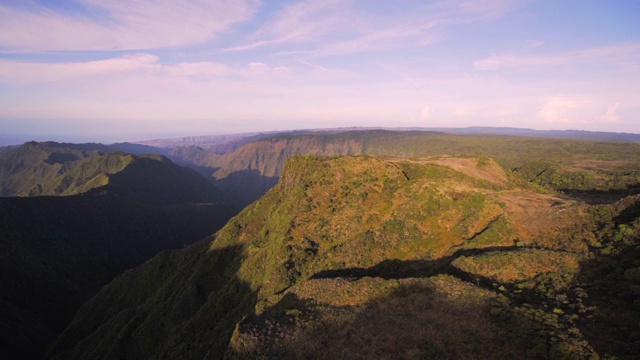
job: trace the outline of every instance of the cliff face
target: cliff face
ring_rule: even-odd
[[[586,323],[594,311],[585,296],[590,289],[586,264],[634,246],[640,232],[636,215],[629,215],[617,225],[614,219],[634,207],[638,199],[614,206],[593,206],[541,192],[506,172],[489,158],[442,157],[407,160],[364,156],[335,158],[306,156],[289,159],[276,187],[245,209],[213,236],[187,249],[159,255],[140,267],[121,275],[85,305],[48,353],[53,358],[243,358],[265,357],[486,358],[532,358],[571,354],[582,357],[599,351]],[[621,242],[610,241],[612,232],[624,225]]]
[[[367,154],[377,156],[393,156],[405,158],[455,154],[492,158],[507,170],[513,170],[532,182],[558,190],[576,192],[582,196],[586,191],[597,190],[603,192],[614,190],[619,192],[608,201],[639,191],[639,172],[640,144],[602,143],[572,140],[480,135],[454,135],[431,132],[409,131],[405,132],[376,130],[329,133],[278,135],[263,137],[240,144],[230,152],[218,153],[215,147],[178,147],[172,150],[170,157],[180,164],[192,167],[211,180],[238,206],[243,207],[256,200],[275,184],[282,173],[286,160],[295,155],[345,156]]]

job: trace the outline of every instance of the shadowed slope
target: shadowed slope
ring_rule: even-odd
[[[241,263],[242,246],[235,246],[210,248],[213,237],[183,250],[160,254],[139,268],[125,273],[103,289],[96,297],[83,306],[73,323],[68,327],[49,352],[50,357],[65,359],[136,359],[159,358],[203,358],[216,359],[224,350],[237,321],[250,311],[255,302],[255,294],[245,282],[237,278],[236,273]]]
[[[64,197],[0,198],[0,299],[4,305],[0,325],[3,353],[14,358],[40,358],[48,343],[69,323],[79,306],[123,270],[136,266],[162,250],[179,248],[198,240],[222,227],[237,212],[232,206],[224,204],[180,204],[157,206],[145,205],[114,195],[104,196],[78,195]]]
[[[306,155],[289,160],[277,185],[231,220],[213,239],[188,249],[158,257],[115,280],[83,308],[49,353],[55,357],[85,358],[108,354],[127,359],[147,358],[296,357],[318,356],[317,351],[324,346],[327,359],[349,348],[343,357],[358,358],[355,349],[370,345],[363,353],[378,358],[418,357],[446,358],[499,356],[517,358],[547,357],[566,348],[580,356],[596,352],[581,333],[572,336],[573,321],[565,307],[557,308],[568,316],[556,312],[552,301],[537,294],[536,287],[557,278],[560,291],[573,281],[578,270],[573,263],[588,256],[590,247],[597,246],[594,232],[597,228],[585,204],[539,192],[505,172],[489,159],[448,160],[443,157],[406,160],[368,157],[320,158]],[[503,277],[495,276],[496,269],[515,267],[524,271]],[[486,260],[503,256],[506,260],[487,268]],[[541,317],[528,317],[528,310]],[[470,325],[459,336],[463,324]]]
[[[138,156],[117,152],[102,153],[104,146],[92,144],[79,145],[50,143],[28,143],[0,155],[0,182],[6,195],[23,195],[27,197],[0,197],[0,301],[3,306],[0,328],[4,353],[15,358],[40,358],[48,345],[69,322],[81,304],[122,271],[138,265],[160,251],[184,247],[220,229],[238,211],[231,205],[221,203],[222,195],[212,184],[192,170],[175,165],[167,158],[157,155]]]

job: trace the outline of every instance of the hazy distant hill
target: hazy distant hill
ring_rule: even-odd
[[[174,165],[170,160],[158,155],[133,155],[121,152],[106,152],[112,148],[96,144],[27,143],[0,154],[0,196],[11,196],[73,195],[98,190],[123,195],[146,203],[205,202],[221,201],[224,197],[220,191],[192,170]]]
[[[435,130],[455,134],[479,134],[500,135],[523,136],[531,137],[552,138],[596,141],[617,142],[625,142],[640,143],[640,134],[628,133],[600,132],[577,130],[538,130],[518,128],[482,127],[469,127],[467,128],[451,128],[433,129]]]
[[[40,143],[30,142],[20,146],[11,147],[0,154],[0,196],[25,196],[39,184],[43,184],[48,182],[69,170],[69,164],[76,164],[83,159],[107,150],[106,146],[95,144],[61,144],[50,142]]]
[[[243,144],[263,138],[279,135],[335,134],[356,131],[408,131],[435,132],[453,134],[468,134],[501,135],[586,140],[618,142],[640,142],[640,134],[628,133],[601,132],[578,130],[538,130],[522,128],[496,127],[482,127],[477,126],[462,128],[430,128],[426,127],[404,128],[375,128],[359,127],[276,131],[198,136],[138,141],[134,143],[157,148],[171,148],[183,146],[198,146],[209,149],[213,147],[227,147],[233,144]]]
[[[139,141],[134,143],[158,149],[170,149],[178,147],[200,147],[216,154],[224,154],[235,150],[241,146],[261,139],[278,135],[300,135],[316,133],[322,133],[326,134],[346,132],[346,129],[320,129],[316,130],[303,130],[281,131],[275,131],[247,133],[199,136]]]
[[[238,147],[249,142],[257,140],[266,137],[271,136],[278,132],[268,132],[266,133],[247,133],[223,135],[197,136],[177,138],[140,141],[135,143],[161,149],[168,149],[185,146],[194,146],[201,147],[218,154],[222,154],[234,150]]]
[[[112,148],[94,144],[27,143],[0,153],[0,183],[4,197],[0,197],[0,299],[2,311],[0,318],[0,345],[3,355],[12,358],[40,358],[49,342],[65,327],[81,304],[122,271],[138,265],[162,250],[181,248],[211,234],[223,226],[237,211],[235,207],[221,202],[224,197],[211,183],[192,170],[178,166],[160,155],[133,155],[120,152],[106,152]]]
[[[382,359],[417,358],[464,359],[633,358],[640,350],[637,334],[639,290],[640,197],[629,197],[611,205],[592,205],[553,194],[485,157],[451,156],[408,158],[363,156],[332,158],[306,156],[289,159],[277,185],[235,217],[218,234],[186,249],[158,255],[140,267],[121,275],[85,304],[49,352],[53,358],[130,359],[153,358],[371,358]]]
[[[602,189],[616,187],[621,190],[637,182],[638,172],[640,168],[640,144],[534,138],[517,136],[478,135],[454,135],[434,132],[369,130],[365,131],[334,132],[302,134],[281,134],[256,140],[243,145],[231,152],[220,154],[198,146],[179,147],[172,149],[169,155],[174,161],[193,168],[212,180],[238,206],[245,206],[258,198],[276,183],[287,159],[294,155],[305,154],[332,156],[362,154],[409,157],[449,154],[462,154],[492,157],[508,170],[517,170],[531,162],[542,163],[549,168],[551,172],[531,174],[533,182],[538,175],[554,173],[559,177],[569,177],[577,169],[593,167],[589,184],[580,188],[596,188],[597,182]],[[574,179],[567,183],[554,184],[557,189],[575,189]],[[598,166],[589,165],[584,159],[603,162]]]

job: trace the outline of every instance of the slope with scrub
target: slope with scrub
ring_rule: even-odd
[[[211,179],[239,207],[245,206],[257,199],[276,183],[288,158],[295,155],[318,155],[325,156],[366,154],[380,156],[413,157],[434,156],[442,154],[475,156],[492,158],[507,170],[517,172],[532,182],[556,190],[572,192],[577,196],[602,195],[605,201],[613,201],[640,190],[640,144],[601,142],[488,135],[456,135],[433,132],[369,130],[304,134],[278,134],[251,141],[230,152],[218,153],[205,147],[189,146],[174,148],[169,155],[177,162],[195,168],[203,175]]]
[[[631,356],[638,348],[632,340],[627,347],[606,347],[592,335],[605,296],[591,277],[595,271],[588,264],[622,252],[623,247],[637,248],[638,230],[637,198],[627,198],[624,203],[595,206],[543,191],[503,169],[489,158],[439,156],[408,159],[366,156],[329,158],[303,156],[289,159],[277,185],[230,221],[220,232],[190,248],[157,256],[143,266],[121,275],[85,305],[48,353],[53,358],[236,358],[320,357],[379,358],[586,358],[599,355]],[[634,301],[635,262],[627,260],[616,280],[627,292],[619,300],[623,305]],[[608,341],[625,341],[612,329],[601,334]],[[625,306],[626,316],[639,317],[633,306]],[[588,296],[591,291],[598,295],[591,304]]]

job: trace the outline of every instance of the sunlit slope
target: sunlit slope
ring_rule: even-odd
[[[102,150],[106,150],[105,146],[94,144],[62,144],[51,142],[38,143],[34,142],[29,142],[19,146],[11,147],[0,153],[0,196],[27,196],[33,190],[38,192],[38,186],[49,182],[66,172],[81,160],[96,154]]]
[[[441,154],[483,156],[493,158],[507,170],[519,173],[529,180],[554,189],[583,191],[588,189],[601,191],[618,190],[622,197],[630,188],[640,189],[640,144],[603,142],[487,135],[455,135],[431,132],[411,131],[407,132],[374,130],[335,133],[277,135],[256,140],[243,145],[231,152],[220,154],[211,149],[200,147],[177,147],[171,153],[171,157],[177,161],[193,167],[214,181],[237,205],[244,206],[257,199],[276,183],[288,158],[294,155],[321,155],[325,156],[366,154],[381,156],[412,157],[434,156]]]
[[[581,314],[588,314],[588,305],[577,306],[577,300],[576,287],[584,271],[582,264],[612,251],[599,219],[616,211],[612,206],[591,207],[580,202],[542,193],[487,158],[459,157],[432,157],[409,160],[366,156],[333,158],[307,156],[290,159],[278,184],[237,216],[216,235],[188,249],[156,257],[138,269],[123,274],[83,306],[73,322],[51,349],[50,355],[65,358],[180,358],[187,354],[193,358],[248,357],[334,357],[342,353],[354,358],[436,357],[441,358],[544,358],[556,353],[572,353],[583,357],[600,351],[582,331]],[[630,244],[637,238],[637,219],[632,216],[623,243]]]
[[[121,152],[103,152],[98,150],[108,150],[108,147],[92,144],[85,145],[31,142],[0,154],[0,166],[3,170],[0,174],[0,181],[3,196],[68,196],[94,191],[109,192],[147,203],[210,202],[223,200],[224,196],[209,182],[192,170],[177,166],[165,157],[158,155],[134,155]]]

